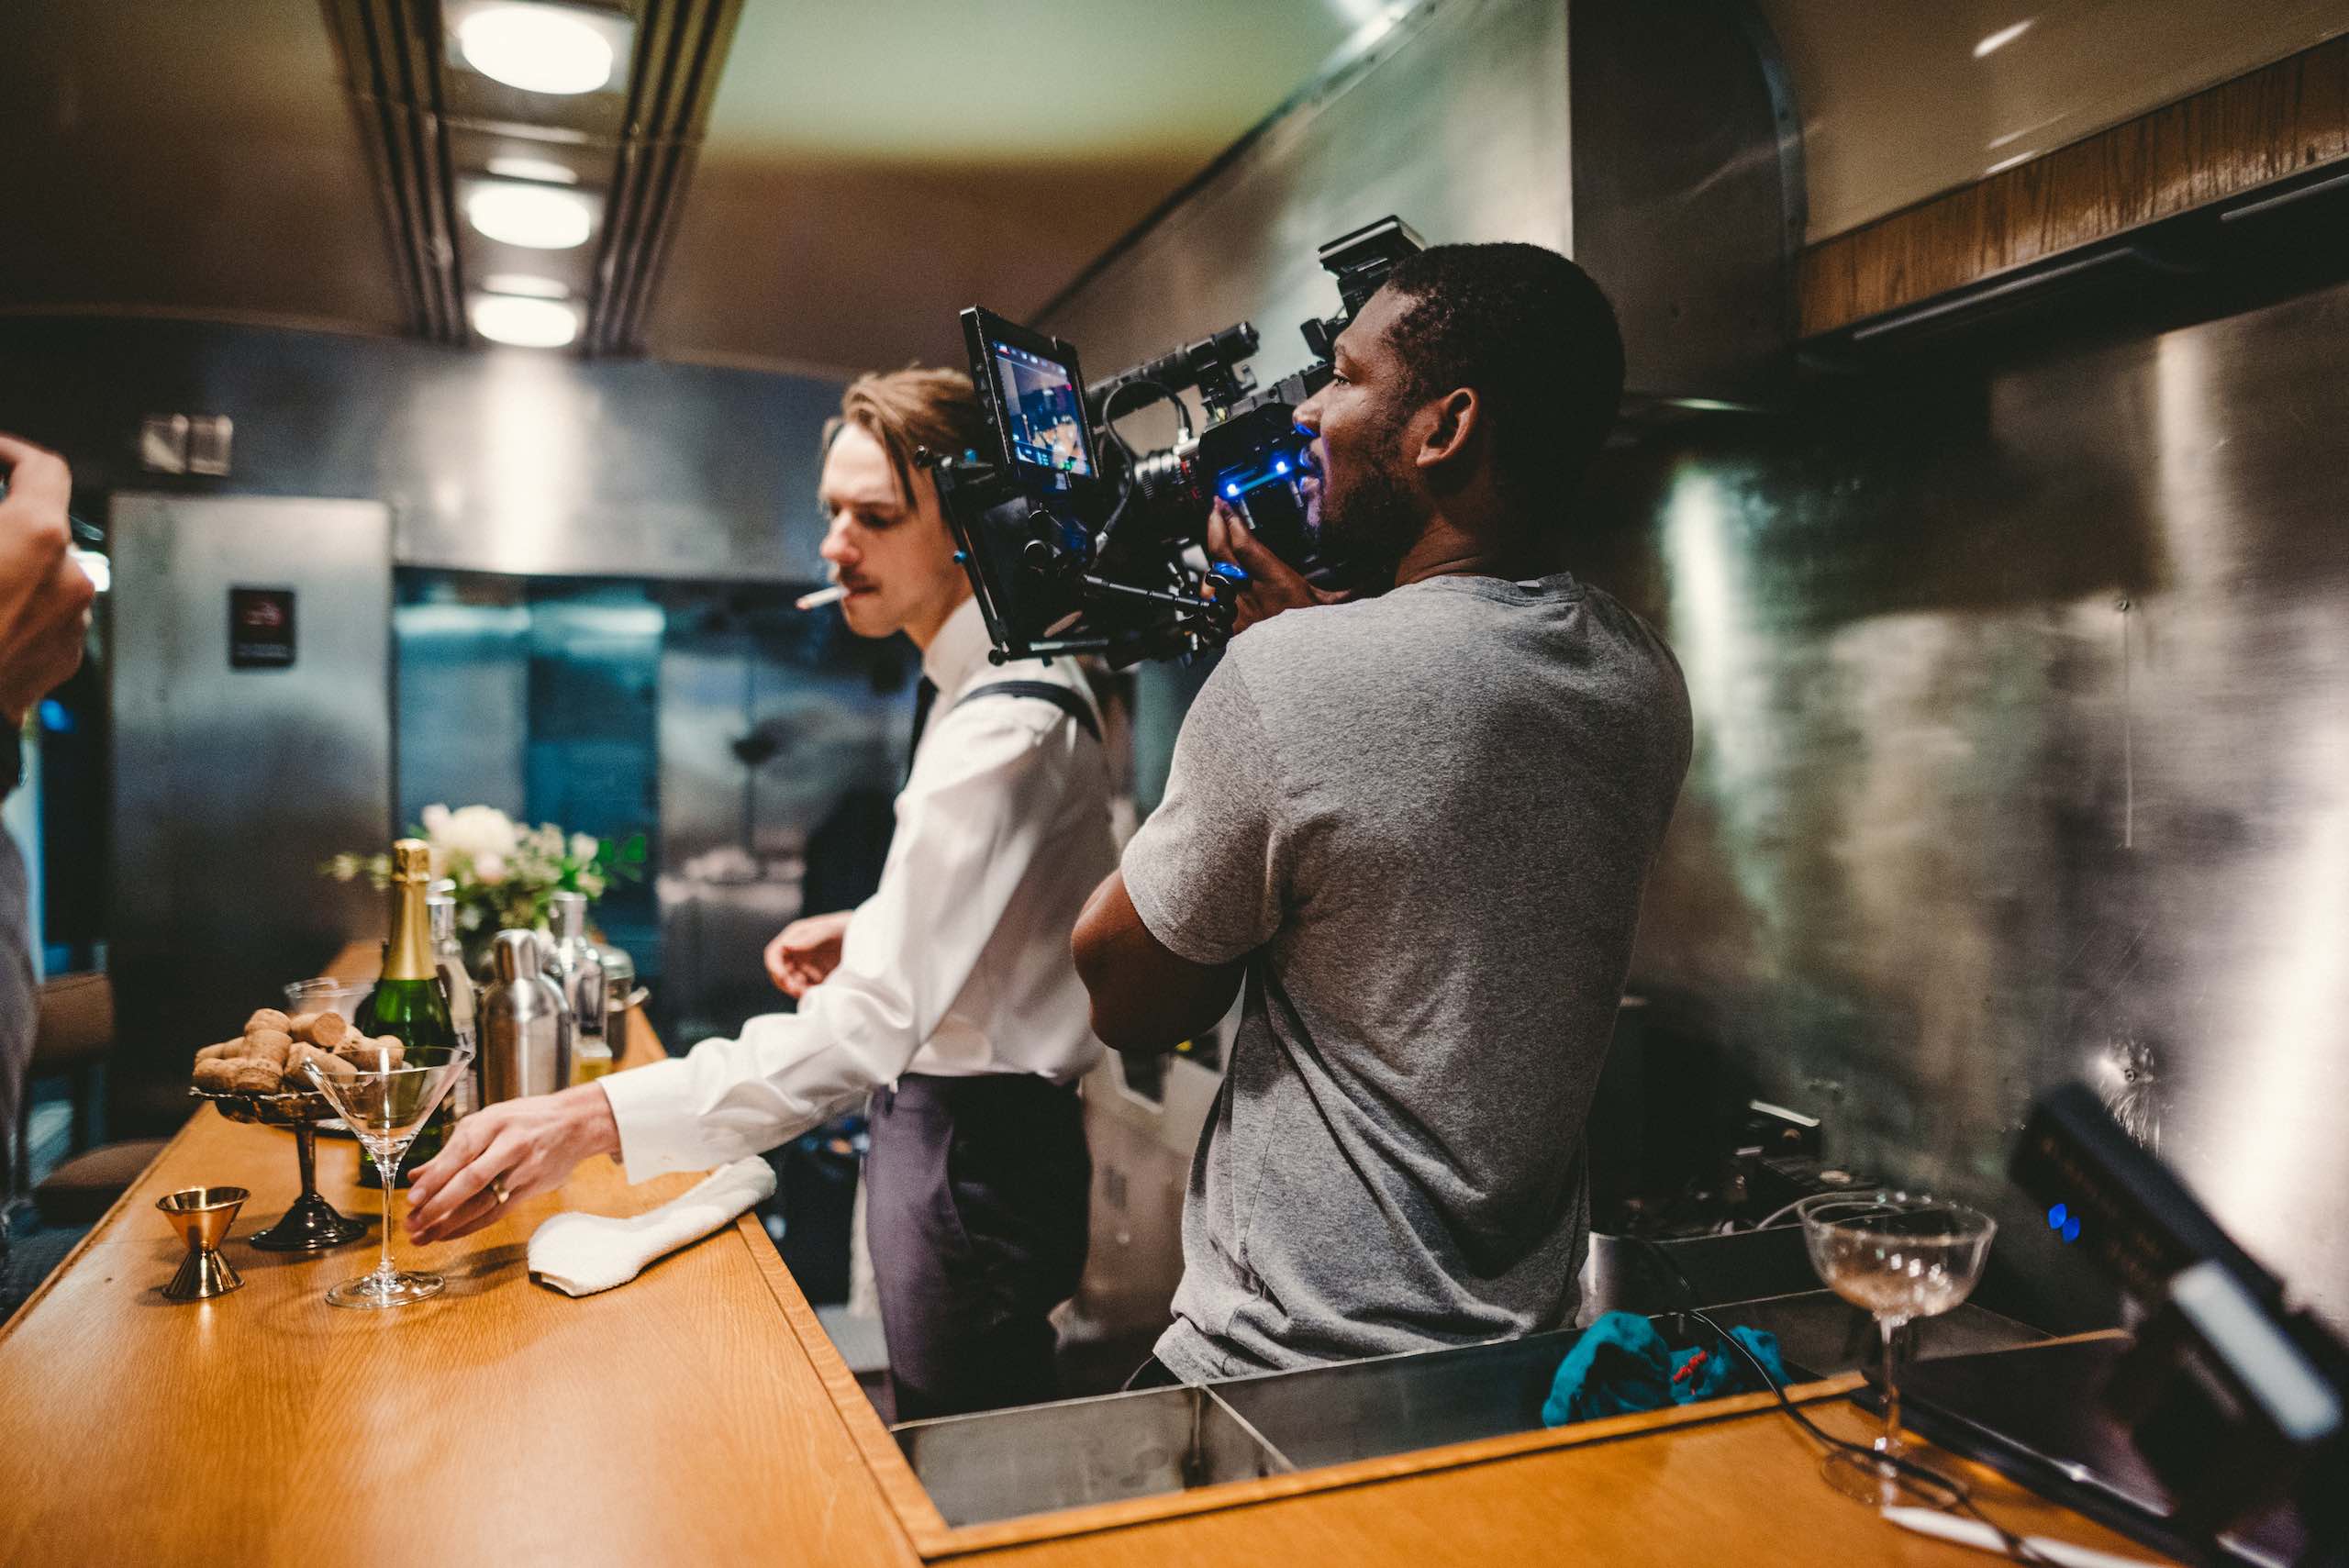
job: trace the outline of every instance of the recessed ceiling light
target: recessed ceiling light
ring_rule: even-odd
[[[508,182],[481,182],[474,184],[464,197],[465,214],[474,228],[491,239],[529,249],[565,250],[582,245],[593,231],[594,207],[587,198],[575,191]]]
[[[2032,28],[2037,18],[2032,17],[1994,32],[1981,39],[1974,47],[1973,53],[1976,58],[1982,59],[2019,39]]]
[[[597,91],[611,82],[618,61],[610,40],[592,23],[568,7],[526,3],[489,5],[469,12],[456,25],[456,42],[462,57],[473,69],[501,83],[533,93],[570,95]]]
[[[490,274],[483,282],[483,289],[490,294],[518,295],[551,299],[569,298],[571,291],[567,285],[559,281],[532,274],[510,272]]]
[[[560,348],[572,343],[578,335],[582,319],[577,306],[567,302],[502,295],[478,295],[470,303],[469,317],[473,331],[495,342],[520,347]]]
[[[562,163],[529,157],[503,156],[490,159],[486,165],[487,172],[499,177],[574,186],[581,180],[577,172]]]

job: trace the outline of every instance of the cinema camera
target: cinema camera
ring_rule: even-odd
[[[1423,248],[1416,232],[1392,216],[1320,247],[1318,260],[1336,279],[1342,307],[1300,326],[1314,362],[1261,390],[1247,364],[1260,344],[1255,328],[1245,321],[1122,373],[1087,384],[1074,346],[974,306],[961,316],[974,380],[996,437],[994,451],[922,455],[932,472],[993,643],[992,661],[1096,653],[1119,668],[1144,658],[1184,657],[1219,646],[1230,636],[1237,607],[1217,584],[1245,581],[1238,567],[1207,561],[1203,537],[1216,497],[1244,510],[1252,530],[1275,552],[1309,576],[1335,569],[1316,557],[1298,483],[1311,473],[1310,437],[1296,427],[1295,409],[1330,381],[1332,343],[1400,259]],[[1137,454],[1117,430],[1116,420],[1155,400],[1173,405],[1182,436],[1172,448]],[[1195,387],[1205,416],[1196,429],[1181,394]]]

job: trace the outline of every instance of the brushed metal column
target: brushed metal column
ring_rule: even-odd
[[[111,965],[118,991],[120,1034],[114,1096],[126,1121],[152,1122],[169,1115],[171,1090],[194,1048],[232,1033],[252,1008],[277,1001],[284,983],[313,973],[350,939],[380,934],[385,918],[379,894],[323,880],[318,863],[340,851],[383,848],[393,828],[389,638],[391,515],[374,502],[119,494],[113,499]],[[228,595],[235,587],[291,589],[294,602],[294,661],[284,668],[231,668]]]

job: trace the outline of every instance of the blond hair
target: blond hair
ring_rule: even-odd
[[[971,379],[963,373],[947,370],[910,367],[902,371],[867,373],[857,378],[843,392],[840,412],[824,426],[820,446],[827,454],[841,430],[852,424],[874,438],[886,452],[905,502],[913,504],[912,469],[918,453],[925,450],[937,457],[951,457],[986,445],[987,426]]]

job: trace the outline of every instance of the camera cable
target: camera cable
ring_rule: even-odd
[[[1983,1511],[1963,1483],[1897,1455],[1883,1452],[1869,1445],[1834,1436],[1822,1429],[1788,1396],[1787,1390],[1749,1347],[1726,1330],[1698,1305],[1698,1293],[1688,1276],[1661,1243],[1649,1237],[1630,1237],[1664,1266],[1684,1301],[1682,1315],[1704,1326],[1727,1350],[1734,1351],[1776,1397],[1779,1408],[1819,1443],[1891,1467],[1898,1477],[1897,1484],[1943,1512],[1962,1512],[1994,1530],[2010,1558],[2028,1564],[2049,1564],[2049,1560],[2022,1538]]]

